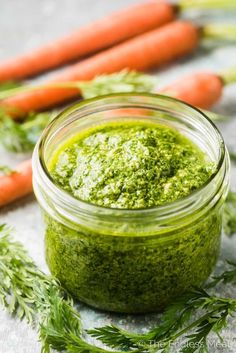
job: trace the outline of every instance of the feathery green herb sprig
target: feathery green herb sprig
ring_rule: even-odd
[[[212,288],[221,283],[226,284],[230,284],[228,283],[235,284],[236,284],[236,263],[235,263],[231,261],[227,261],[228,267],[223,273],[217,276],[213,276],[213,278],[207,286],[207,288]]]
[[[34,289],[38,287],[38,291],[46,287],[51,283],[51,279],[38,270],[36,266],[28,256],[26,252],[20,243],[14,242],[10,239],[10,228],[1,224],[0,229],[1,238],[0,236],[0,301],[11,314],[16,316],[21,319],[25,317],[28,322],[33,322],[38,308],[37,299],[41,297],[41,292],[37,298]]]
[[[157,82],[156,78],[154,76],[148,75],[134,71],[123,70],[121,72],[108,75],[101,75],[90,81],[81,82],[83,83],[78,82],[78,86],[81,91],[84,98],[95,98],[93,97],[114,93],[142,92],[153,92],[154,89]]]
[[[166,353],[170,351],[171,345],[181,337],[184,339],[184,343],[180,346],[180,353],[208,352],[208,344],[207,340],[210,333],[215,333],[219,338],[222,329],[226,327],[228,318],[234,314],[236,310],[236,299],[223,298],[212,296],[202,289],[197,289],[190,293],[179,300],[175,302],[168,308],[164,314],[160,325],[151,330],[146,334],[131,334],[114,326],[107,326],[87,331],[94,337],[113,348],[126,349],[136,348],[144,352],[154,352]],[[194,321],[190,321],[193,314],[198,316]]]
[[[235,164],[236,160],[236,153],[232,151],[229,150],[229,153],[231,161],[233,161]]]
[[[225,234],[230,236],[236,233],[236,192],[230,191],[227,197],[226,201],[224,205],[223,218],[223,227]]]
[[[55,113],[46,112],[40,113],[33,113],[29,114],[27,118],[23,123],[19,123],[10,118],[8,114],[2,109],[0,111],[0,143],[8,150],[12,152],[18,153],[22,153],[31,151],[34,147],[43,130],[54,117]]]

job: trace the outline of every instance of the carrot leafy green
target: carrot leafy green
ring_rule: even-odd
[[[50,112],[34,113],[29,114],[27,118],[23,123],[19,123],[10,118],[8,114],[7,114],[0,110],[0,143],[8,150],[12,152],[18,153],[22,153],[31,151],[39,138],[42,131],[53,118],[55,114]]]
[[[215,9],[234,9],[236,8],[236,4],[234,0],[180,0],[178,3],[181,10],[194,9],[192,8],[203,9],[210,9],[208,10]]]
[[[232,235],[236,233],[236,192],[230,191],[228,195],[224,206],[223,221],[223,225],[224,231],[226,235]]]

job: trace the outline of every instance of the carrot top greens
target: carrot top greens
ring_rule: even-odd
[[[194,8],[203,9],[236,9],[236,5],[235,0],[179,0],[178,5],[179,6],[181,10],[185,10]]]
[[[78,95],[81,94],[86,99],[95,97],[99,95],[103,95],[120,92],[148,92],[152,91],[155,86],[157,81],[155,77],[150,75],[134,71],[122,70],[120,72],[108,75],[100,75],[96,77],[92,80],[86,81],[80,81],[68,82],[45,84],[32,86],[28,85],[20,85],[16,82],[8,82],[0,84],[0,99],[5,99],[21,93],[28,92],[45,88],[78,88]]]

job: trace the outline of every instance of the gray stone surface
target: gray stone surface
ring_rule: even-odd
[[[7,58],[26,51],[68,32],[86,23],[102,16],[129,3],[136,3],[136,0],[57,0],[0,0],[0,59]],[[43,270],[48,271],[44,259],[42,225],[38,206],[33,196],[1,210],[0,215],[0,223],[5,222],[16,228],[14,236],[23,243],[36,262]],[[209,50],[205,47],[200,50],[193,56],[180,61],[172,66],[166,67],[157,73],[161,85],[190,72],[202,70],[213,70],[218,72],[225,68],[236,65],[236,46],[232,44],[217,46]],[[40,347],[36,332],[30,328],[23,322],[19,322],[9,317],[5,312],[0,309],[0,353],[40,353]],[[93,310],[80,303],[79,307],[83,319],[84,327],[89,328],[113,322],[128,328],[144,332],[157,323],[158,315],[134,316],[127,316],[108,314]],[[236,84],[225,88],[223,100],[215,107],[215,111],[231,117],[227,123],[220,124],[220,128],[228,145],[236,147]],[[236,334],[234,321],[224,333],[228,348],[218,347],[213,345],[210,349],[210,353],[236,353]],[[222,270],[224,258],[236,260],[236,237],[230,238],[223,237],[222,252],[217,268]],[[0,150],[0,165],[7,164],[13,166],[26,156],[15,156]],[[216,13],[211,12],[210,17],[218,20],[236,22],[236,14]],[[220,294],[236,296],[236,289],[231,286],[220,288]],[[201,21],[207,21],[208,17],[196,12],[191,12],[190,16],[195,20]],[[232,186],[236,189],[236,169],[233,165],[232,172]],[[176,347],[173,352],[179,352]]]

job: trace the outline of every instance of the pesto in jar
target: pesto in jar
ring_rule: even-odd
[[[45,212],[46,232],[46,257],[50,270],[73,295],[86,303],[101,309],[121,312],[136,313],[159,311],[173,299],[194,285],[198,285],[207,279],[213,268],[219,252],[221,227],[221,207],[217,205],[200,219],[193,221],[189,219],[185,226],[162,236],[160,231],[151,235],[139,234],[139,228],[129,236],[123,235],[115,235],[112,226],[108,234],[101,233],[92,222],[89,227],[78,224],[76,228],[58,221]],[[195,144],[171,127],[148,122],[123,121],[93,127],[76,135],[61,146],[52,157],[48,168],[55,184],[77,198],[92,204],[114,209],[145,209],[167,204],[187,196],[207,183],[214,171],[215,166]]]
[[[183,198],[206,183],[214,170],[214,166],[206,158],[199,148],[178,132],[172,128],[155,124],[127,122],[122,124],[118,123],[97,127],[75,137],[60,149],[52,161],[50,171],[55,182],[61,187],[69,192],[76,198],[101,206],[113,208],[132,209],[154,207]]]

